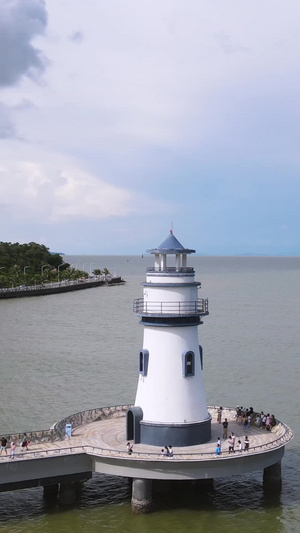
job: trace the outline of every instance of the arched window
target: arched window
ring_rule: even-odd
[[[149,351],[144,349],[139,352],[139,372],[141,375],[146,376],[148,371]]]
[[[183,353],[183,376],[186,377],[194,376],[195,372],[195,356],[194,352],[190,351]]]

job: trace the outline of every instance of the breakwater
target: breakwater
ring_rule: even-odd
[[[107,286],[124,284],[126,282],[119,276],[102,279],[81,281],[60,282],[42,285],[38,285],[27,287],[22,286],[10,288],[0,289],[0,299],[21,298],[21,297],[38,296],[68,292],[108,285]]]

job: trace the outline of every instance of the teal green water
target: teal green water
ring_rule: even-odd
[[[90,531],[146,532],[161,531],[174,532],[189,531],[196,532],[217,530],[237,532],[242,528],[250,532],[265,531],[269,532],[297,531],[297,523],[294,509],[299,502],[291,500],[284,502],[284,498],[272,496],[268,498],[263,493],[260,480],[249,476],[244,476],[243,479],[233,478],[229,481],[216,481],[213,490],[201,492],[186,491],[184,496],[176,493],[176,503],[173,495],[165,495],[163,503],[158,496],[152,513],[146,516],[134,515],[130,510],[128,484],[125,480],[105,479],[100,477],[88,484],[84,490],[77,508],[70,510],[62,510],[55,506],[45,505],[41,490],[27,490],[16,509],[16,502],[9,495],[6,499],[7,524],[2,522],[1,531],[25,532],[29,531],[49,533],[54,530],[65,532],[80,531],[88,526]],[[97,487],[98,484],[105,484],[105,488]],[[19,515],[12,519],[12,513]],[[16,499],[21,499],[19,492]]]
[[[283,485],[281,495],[265,495],[262,489],[262,474],[215,480],[213,488],[199,491],[192,487],[177,487],[177,491],[155,494],[153,513],[146,516],[133,515],[130,508],[130,491],[127,479],[96,476],[84,485],[77,506],[64,511],[55,504],[50,505],[44,501],[42,487],[0,494],[0,532],[75,532],[79,531],[140,532],[200,532],[217,531],[230,532],[300,532],[299,471],[299,360],[300,330],[298,323],[300,296],[300,258],[210,258],[194,257],[192,261],[196,270],[196,279],[202,281],[200,296],[209,298],[210,314],[198,330],[204,350],[204,381],[208,405],[246,405],[272,412],[294,430],[295,438],[287,448],[282,464]],[[137,382],[137,354],[142,344],[142,328],[132,310],[132,301],[141,295],[146,266],[152,266],[152,257],[99,257],[72,258],[70,262],[95,263],[92,268],[110,268],[127,279],[126,286],[91,289],[74,293],[1,302],[0,310],[1,338],[0,350],[1,378],[0,432],[22,431],[46,428],[67,414],[90,408],[134,401]]]

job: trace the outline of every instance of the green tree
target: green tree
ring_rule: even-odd
[[[70,265],[64,262],[61,254],[52,254],[46,246],[32,242],[25,244],[0,242],[0,287],[6,287],[17,286],[21,284],[38,284],[42,282],[46,282],[57,281],[58,277],[58,266],[60,271],[67,270]]]

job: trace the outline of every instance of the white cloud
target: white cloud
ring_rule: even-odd
[[[23,142],[23,145],[13,144],[10,151],[10,155],[2,159],[0,169],[0,189],[1,205],[0,210],[5,216],[9,215],[13,220],[32,221],[58,224],[72,219],[85,220],[100,220],[114,217],[123,218],[135,213],[142,207],[145,213],[153,211],[152,200],[145,195],[138,194],[125,188],[113,186],[98,175],[88,172],[75,160],[42,151],[33,150]],[[155,212],[165,211],[168,207],[157,201]],[[17,148],[19,156],[16,161],[13,156]]]
[[[111,185],[80,169],[70,167],[60,173],[60,182],[55,191],[55,203],[52,215],[51,217],[53,221],[58,221],[68,217],[77,217],[91,219],[100,219],[112,217],[122,217],[127,216],[134,211],[133,201],[135,196],[128,191]]]
[[[6,205],[6,209],[14,218],[21,219],[42,218],[44,222],[58,222],[69,217],[88,218],[92,219],[118,215],[123,216],[132,210],[132,198],[129,192],[109,185],[97,177],[85,172],[71,161],[45,152],[38,154],[25,145],[22,150],[22,156],[15,161],[11,150],[11,158],[2,159],[0,171],[0,193],[2,206]]]

